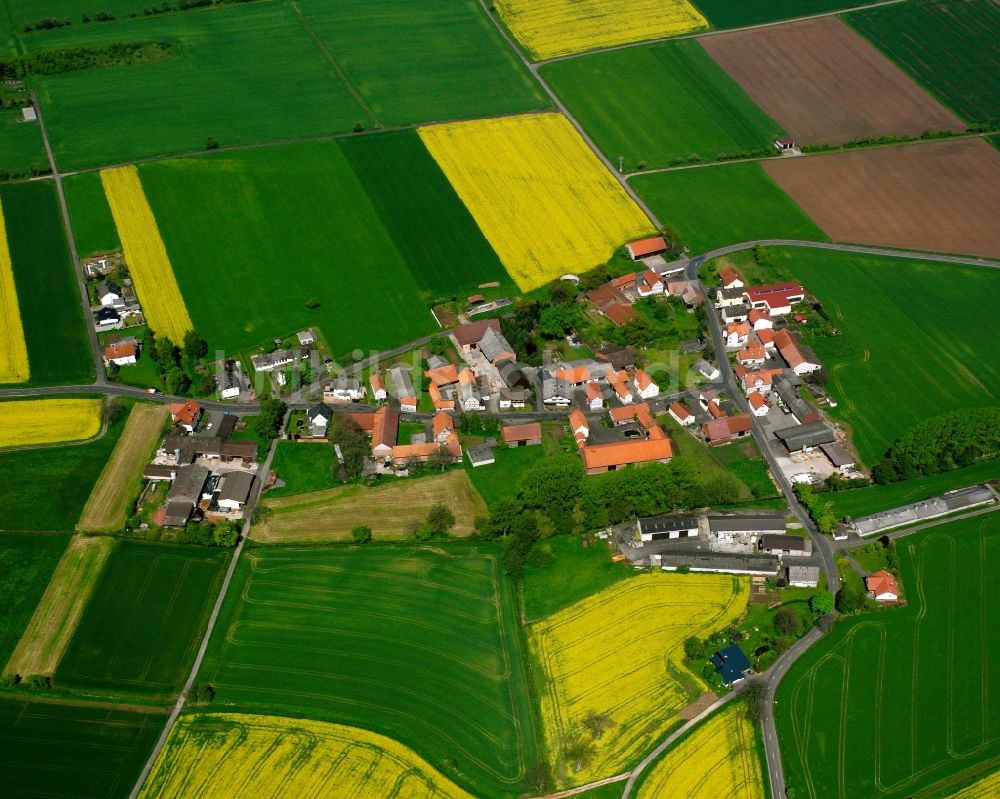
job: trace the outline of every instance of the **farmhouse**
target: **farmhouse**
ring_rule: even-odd
[[[776,370],[767,370],[747,371],[743,372],[740,378],[746,396],[755,391],[765,395],[770,394],[772,387],[774,378],[783,371],[777,368]]]
[[[726,346],[734,348],[744,346],[747,342],[751,328],[747,322],[731,322],[725,327]]]
[[[669,407],[668,412],[673,419],[683,426],[687,426],[695,423],[696,419],[694,415],[680,402],[674,402]]]
[[[884,570],[880,570],[868,575],[865,579],[866,587],[868,594],[878,602],[894,602],[898,601],[900,592],[896,578],[892,573]]]
[[[119,366],[123,366],[137,363],[136,355],[137,351],[135,344],[119,344],[106,345],[103,354],[103,362],[106,367],[112,364]]]
[[[457,366],[454,364],[445,362],[443,365],[437,365],[425,371],[424,376],[429,378],[431,384],[441,388],[449,386],[453,386],[458,383],[459,377]],[[428,361],[429,367],[432,363]]]
[[[719,400],[716,392],[710,389],[703,388],[698,391],[699,403],[703,409],[708,410],[712,405],[718,407],[719,403]]]
[[[699,305],[703,302],[704,298],[703,294],[693,281],[672,281],[667,284],[665,292],[668,296],[677,296],[683,301],[686,307],[690,310]]]
[[[653,270],[649,269],[638,277],[636,286],[639,297],[646,297],[663,294],[664,290],[663,282],[659,274]]]
[[[670,441],[665,437],[651,438],[595,445],[586,445],[581,448],[581,454],[587,475],[597,474],[641,463],[658,462],[667,463],[673,455]]]
[[[369,378],[369,382],[372,392],[373,399],[377,401],[385,401],[388,395],[386,390],[385,383],[381,375],[377,373],[372,373]]]
[[[491,330],[497,334],[501,333],[500,321],[496,319],[489,319],[470,323],[456,328],[449,333],[449,337],[452,341],[460,354],[464,356],[479,351],[481,342],[486,334],[487,330]]]
[[[739,305],[724,307],[721,311],[721,315],[723,322],[727,323],[736,322],[747,322],[750,308],[744,303]]]
[[[663,254],[667,249],[666,241],[661,237],[653,237],[629,243],[627,247],[629,254],[633,261],[637,261],[650,256]]]
[[[508,448],[514,448],[526,446],[540,445],[542,438],[541,423],[530,423],[504,426],[501,431],[503,439]]]
[[[358,377],[352,375],[342,374],[334,379],[333,383],[324,386],[323,400],[333,402],[349,402],[363,399],[366,394],[366,390]]]
[[[757,391],[752,391],[747,398],[753,415],[757,417],[762,417],[767,415],[769,409],[767,401],[763,394]]]
[[[759,366],[763,365],[766,359],[766,354],[763,347],[751,346],[739,351],[737,355],[738,362],[749,367]]]
[[[815,588],[818,586],[820,570],[818,566],[804,566],[792,565],[787,568],[787,579],[788,585],[792,587]]]
[[[817,421],[779,430],[775,432],[776,437],[785,445],[789,452],[808,451],[823,444],[832,443],[835,439],[834,432],[821,421]]]
[[[644,370],[640,369],[635,371],[634,381],[639,397],[644,400],[652,398],[659,394],[659,387]]]
[[[618,326],[622,326],[637,316],[636,312],[633,308],[631,303],[621,290],[608,283],[597,288],[587,292],[586,297],[601,314],[605,316]]]
[[[720,676],[724,685],[729,687],[741,681],[745,678],[751,667],[749,660],[738,644],[734,644],[713,654],[710,660],[716,671]]]
[[[474,374],[469,369],[465,369],[459,375],[459,382],[457,391],[459,403],[464,410],[468,411],[481,410],[485,407],[482,402],[482,394]],[[414,400],[414,410],[415,408],[415,398]]]
[[[606,376],[608,383],[615,391],[619,400],[624,404],[629,404],[633,402],[633,396],[626,382],[627,374],[623,371],[619,372],[609,372]]]
[[[784,534],[765,534],[760,537],[759,549],[768,554],[777,555],[804,556],[810,555],[812,550],[810,539]]]
[[[218,378],[219,397],[224,400],[237,398],[240,394],[242,390],[239,373],[236,366],[235,362],[231,360],[225,360],[222,365],[222,369]]]
[[[582,446],[589,436],[590,428],[589,423],[581,410],[575,408],[570,411],[569,415],[570,429],[577,441],[578,446]],[[613,414],[616,409],[611,409]]]
[[[642,542],[698,537],[699,525],[698,518],[694,516],[666,515],[654,517],[637,519],[636,524],[636,530]]]
[[[184,429],[189,433],[193,433],[197,427],[202,415],[202,406],[193,400],[188,400],[182,403],[172,403],[167,406],[172,418],[173,424]]]
[[[454,424],[451,416],[447,412],[439,411],[434,416],[432,422],[432,430],[435,442],[439,444],[446,443],[454,434]]]
[[[748,320],[754,331],[758,331],[773,328],[773,320],[771,319],[768,311],[764,309],[754,308],[748,313]]]
[[[802,352],[788,331],[783,329],[774,334],[774,341],[775,345],[788,365],[796,375],[802,375],[817,371],[822,367],[814,356],[806,357]]]
[[[234,512],[241,511],[249,500],[254,485],[255,477],[253,473],[240,471],[232,471],[224,473],[219,484],[219,491],[216,502],[219,507],[227,511]]]

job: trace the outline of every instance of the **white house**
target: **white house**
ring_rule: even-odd
[[[663,294],[664,288],[662,279],[658,273],[651,269],[649,269],[640,276],[637,282],[637,291],[640,297],[645,297]]]
[[[336,378],[334,382],[324,387],[323,399],[327,401],[342,402],[349,402],[364,399],[367,390],[356,376],[341,375]]]
[[[607,375],[608,382],[615,391],[620,401],[624,404],[630,404],[635,400],[626,382],[627,375],[623,370],[617,373],[611,371]]]
[[[752,329],[756,331],[773,328],[773,321],[766,309],[753,308],[748,315],[748,322],[752,325]]]
[[[101,282],[97,285],[96,294],[100,303],[104,307],[124,307],[124,298],[121,290],[114,284],[106,280]]]
[[[328,424],[332,417],[332,411],[328,406],[323,403],[317,403],[309,408],[307,412],[307,421],[309,425],[311,434],[316,437],[321,437],[325,436]]]
[[[659,395],[659,387],[644,370],[638,369],[635,374],[634,381],[638,395],[641,399],[646,400]]]
[[[669,407],[668,412],[677,422],[683,426],[688,426],[694,424],[696,420],[694,415],[682,404],[678,402],[674,402]]]
[[[604,400],[603,393],[597,383],[587,383],[584,388],[587,403],[590,410],[595,411],[604,408]]]
[[[766,359],[766,354],[763,347],[748,347],[739,351],[737,355],[737,361],[745,366],[754,367],[763,365]]]
[[[768,412],[768,406],[766,398],[760,391],[754,390],[747,397],[753,415],[759,417],[766,416]]]
[[[137,361],[136,355],[137,351],[135,344],[125,344],[119,343],[108,345],[104,350],[103,359],[105,366],[112,364],[120,367],[127,365],[135,364]]]
[[[894,602],[898,600],[899,596],[899,591],[898,584],[894,575],[885,570],[881,570],[868,575],[865,579],[867,591],[877,602]]]
[[[713,364],[703,359],[700,359],[694,363],[694,367],[702,376],[711,381],[717,380],[721,374],[720,370]]]
[[[719,272],[720,284],[723,289],[736,288],[743,288],[745,284],[740,273],[731,267],[723,267]]]
[[[375,401],[385,401],[387,398],[387,391],[385,385],[384,380],[380,374],[372,373],[369,380],[372,391],[372,396]]]
[[[746,322],[732,322],[725,327],[726,345],[733,348],[746,346],[750,331],[750,325]]]

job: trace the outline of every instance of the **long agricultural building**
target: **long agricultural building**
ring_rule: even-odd
[[[995,502],[998,498],[994,491],[986,485],[978,485],[954,491],[922,501],[862,517],[847,520],[847,526],[862,536],[877,535],[892,529],[924,521]]]

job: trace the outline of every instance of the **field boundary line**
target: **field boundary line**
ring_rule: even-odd
[[[538,797],[535,799],[564,799],[584,792],[592,789],[627,780],[630,774],[629,771],[616,775],[598,780],[579,786]]]

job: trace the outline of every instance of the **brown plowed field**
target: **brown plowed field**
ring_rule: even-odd
[[[711,57],[799,144],[839,144],[865,136],[918,134],[926,130],[963,130],[966,126],[857,33],[834,16],[753,30],[703,37],[699,41]]]
[[[795,158],[771,159],[762,163],[765,170],[834,241],[1000,258],[1000,152],[981,139],[975,138]]]

